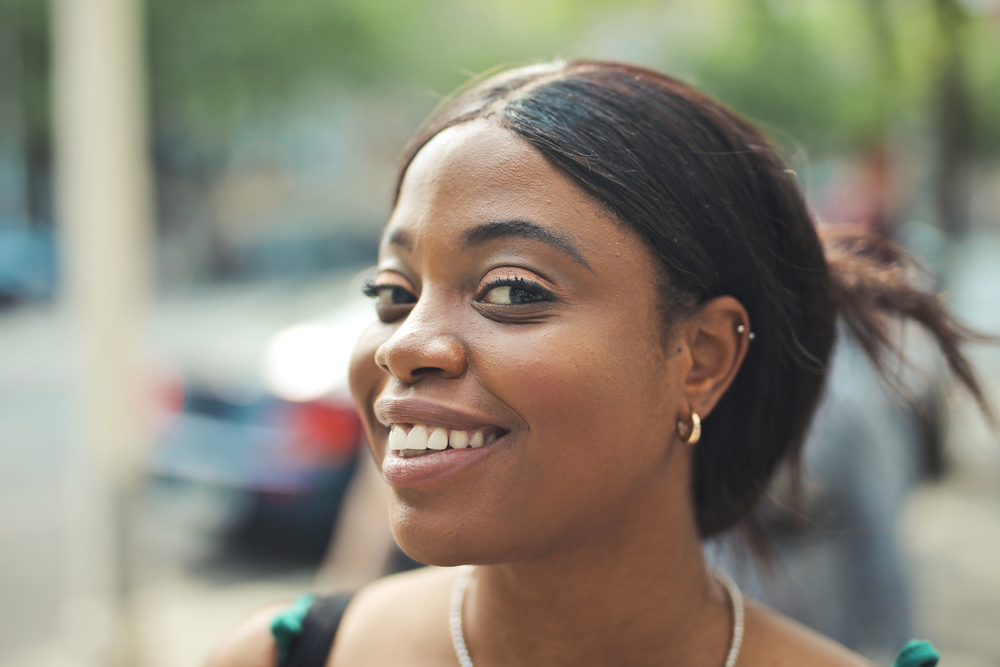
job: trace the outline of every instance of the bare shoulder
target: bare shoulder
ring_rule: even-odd
[[[748,666],[773,667],[799,667],[804,664],[813,667],[873,667],[871,663],[861,656],[833,641],[761,604],[748,600],[743,648],[740,663]]]
[[[454,659],[451,649],[448,621],[450,590],[457,573],[454,569],[424,568],[384,578],[362,589],[355,595],[347,609],[337,634],[330,663],[334,667],[351,667],[355,665],[427,665],[450,664]],[[389,632],[393,640],[386,641]]]
[[[274,667],[277,663],[277,647],[270,630],[270,624],[275,615],[287,607],[288,603],[270,605],[255,613],[239,625],[216,646],[204,667]]]

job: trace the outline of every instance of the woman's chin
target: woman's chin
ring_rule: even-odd
[[[424,565],[445,568],[456,567],[464,565],[469,565],[480,564],[474,559],[466,557],[459,553],[453,552],[444,552],[438,549],[416,550],[405,548],[400,545],[403,552],[410,558],[415,561]]]
[[[392,529],[396,542],[406,555],[417,562],[438,567],[452,567],[461,565],[494,563],[502,560],[511,545],[497,544],[498,536],[487,529],[492,522],[472,522],[460,521],[441,516],[423,516],[421,512],[412,510],[404,513],[393,513]]]
[[[483,544],[469,538],[457,539],[453,531],[441,526],[440,534],[432,529],[422,529],[412,526],[394,526],[393,531],[397,544],[406,555],[417,562],[438,567],[451,567],[469,564],[482,564],[491,560],[483,549]]]

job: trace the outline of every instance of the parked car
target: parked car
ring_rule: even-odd
[[[226,545],[252,544],[254,548],[314,558],[323,554],[363,436],[360,422],[347,389],[347,369],[354,341],[375,316],[371,303],[361,297],[354,281],[340,278],[324,289],[343,303],[319,317],[298,320],[286,326],[276,326],[268,316],[270,296],[233,296],[226,316],[201,324],[202,332],[193,334],[187,320],[200,320],[213,309],[205,304],[176,308],[162,317],[166,346],[173,379],[160,394],[166,414],[147,465],[157,499],[184,523]],[[273,309],[291,315],[304,309],[288,305],[301,295],[287,288]],[[316,298],[316,289],[303,289],[305,306],[328,299]],[[359,296],[338,297],[345,291]]]
[[[17,225],[8,224],[6,220],[0,227],[0,307],[24,302],[46,300],[53,296],[56,277],[56,265],[55,246],[52,231],[48,229],[37,229],[30,227],[27,221],[19,221]]]

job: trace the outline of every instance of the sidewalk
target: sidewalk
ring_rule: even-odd
[[[901,527],[908,549],[912,569],[917,631],[922,637],[932,639],[942,654],[942,667],[995,667],[1000,664],[1000,475],[976,478],[954,476],[943,484],[923,487],[911,498]]]

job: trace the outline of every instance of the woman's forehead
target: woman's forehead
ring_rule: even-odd
[[[449,198],[516,200],[526,195],[551,193],[575,187],[565,175],[553,167],[523,138],[491,121],[480,119],[448,128],[432,138],[416,155],[408,167],[400,188],[400,200],[407,198],[424,200],[445,195]]]
[[[552,165],[523,138],[491,121],[482,119],[445,129],[429,141],[417,154],[409,166],[401,184],[400,193],[383,241],[405,237],[415,244],[427,233],[463,235],[471,228],[490,223],[518,220],[549,228],[560,234],[593,239],[593,234],[619,236],[626,230],[613,222],[600,205],[593,200],[567,175]],[[581,244],[587,245],[586,238],[581,238]]]

